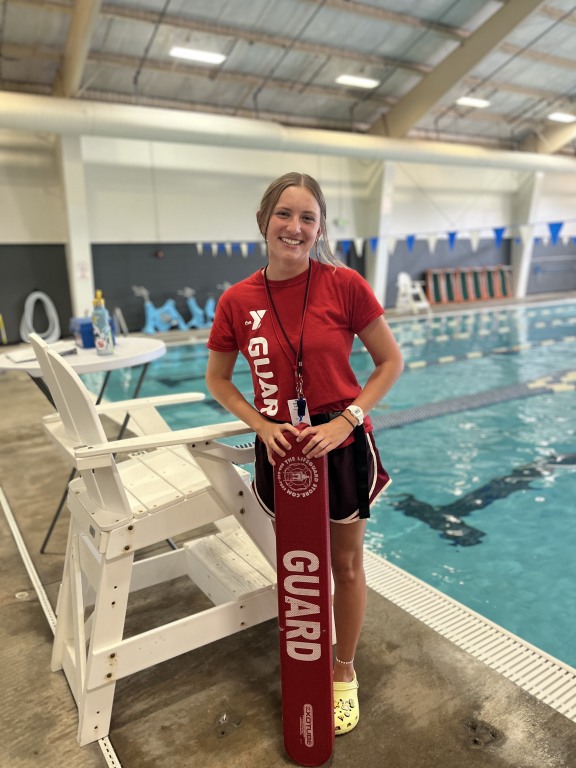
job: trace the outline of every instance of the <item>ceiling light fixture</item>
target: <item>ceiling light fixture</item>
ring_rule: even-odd
[[[222,63],[226,58],[226,56],[222,54],[180,47],[173,47],[170,51],[170,56],[187,60],[216,65]]]
[[[576,122],[576,116],[568,113],[560,112],[555,112],[548,115],[547,118],[549,120],[562,123],[571,123]]]
[[[370,89],[374,89],[380,85],[380,81],[374,79],[349,75],[342,75],[336,78],[336,83],[349,86]]]
[[[490,102],[484,99],[473,97],[465,96],[457,99],[456,102],[459,106],[466,106],[476,108],[485,108],[489,106]]]

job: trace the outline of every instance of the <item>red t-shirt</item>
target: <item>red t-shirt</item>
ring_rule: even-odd
[[[288,402],[296,397],[295,378],[295,356],[282,331],[282,326],[294,349],[298,350],[308,272],[286,281],[267,281],[279,322],[268,299],[261,270],[231,287],[219,299],[207,346],[211,350],[223,352],[240,351],[249,363],[255,394],[254,405],[263,414],[277,421],[291,421]],[[349,363],[354,336],[384,312],[368,283],[353,269],[335,267],[311,260],[309,295],[303,329],[302,352],[303,391],[311,415],[342,410],[356,398],[361,388]]]

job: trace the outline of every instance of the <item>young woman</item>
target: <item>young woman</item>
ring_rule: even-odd
[[[334,667],[334,710],[336,735],[346,733],[358,724],[359,712],[354,658],[365,613],[366,587],[363,565],[363,544],[369,505],[390,481],[380,462],[367,413],[385,396],[403,370],[402,356],[369,284],[356,272],[340,264],[330,252],[326,228],[326,204],[318,182],[306,174],[288,173],[275,180],[265,192],[256,219],[267,244],[267,266],[227,290],[219,301],[208,344],[210,351],[206,380],[210,392],[218,402],[257,433],[254,490],[265,511],[274,518],[273,466],[291,447],[284,434],[290,432],[306,445],[302,451],[311,458],[328,456],[331,559],[334,582],[334,615],[337,643]],[[349,363],[355,333],[359,337],[373,360],[374,369],[362,389]],[[254,405],[250,404],[231,381],[239,351],[249,363],[254,385]],[[301,421],[312,425],[299,432],[295,425]]]

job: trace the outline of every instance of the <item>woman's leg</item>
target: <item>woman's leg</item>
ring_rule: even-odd
[[[353,661],[363,624],[366,602],[366,584],[363,563],[363,549],[366,520],[358,520],[357,522],[346,524],[331,523],[331,558],[334,581],[334,616],[337,644],[336,658],[342,661]],[[334,682],[351,682],[354,678],[354,664],[334,663]]]

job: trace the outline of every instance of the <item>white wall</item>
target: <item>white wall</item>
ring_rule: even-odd
[[[518,173],[512,170],[398,163],[396,167],[396,182],[393,207],[391,234],[400,236],[408,234],[444,234],[449,231],[463,231],[486,228],[488,236],[493,236],[492,228],[513,224],[511,217],[511,207],[518,183]]]
[[[28,243],[33,244],[49,244],[66,242],[66,234],[64,205],[54,141],[46,138],[0,132],[0,244]]]
[[[379,161],[325,156],[89,137],[82,140],[88,198],[89,236],[92,243],[134,242],[259,241],[254,213],[268,181],[289,170],[307,171],[321,182],[327,199],[329,232],[332,239],[373,238],[374,211],[379,207]],[[398,238],[413,233],[425,235],[484,228],[486,237],[491,235],[493,227],[525,223],[513,221],[513,202],[519,179],[519,172],[502,169],[428,165],[396,162],[396,184],[393,196],[390,234]],[[0,243],[61,243],[66,241],[63,198],[53,137],[0,133]],[[562,232],[576,234],[575,177],[565,174],[548,174],[534,216],[534,222],[572,220]]]
[[[565,221],[566,223],[562,229],[561,236],[576,236],[576,179],[571,176],[563,177],[562,175],[550,174],[544,177],[540,202],[538,206],[538,222],[550,222]]]
[[[108,139],[84,138],[83,146],[89,203],[89,216],[92,241],[100,243],[122,242],[260,241],[255,216],[262,194],[271,180],[289,170],[310,173],[321,182],[327,201],[330,231],[335,238],[350,237],[365,226],[363,219],[365,205],[353,205],[354,198],[366,199],[366,185],[362,183],[363,165],[345,158],[331,158],[307,155]]]

